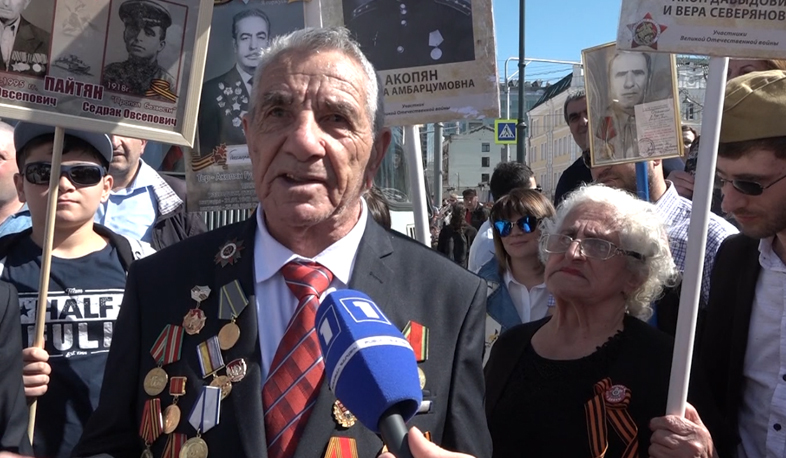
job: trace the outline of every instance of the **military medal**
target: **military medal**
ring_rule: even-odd
[[[418,366],[417,371],[418,369],[418,374],[419,382],[421,390],[425,388],[426,382],[426,376],[422,368]]]
[[[221,353],[219,341],[217,336],[214,336],[199,344],[197,348],[199,362],[203,378],[213,374],[224,367],[223,357]]]
[[[162,458],[179,458],[181,452],[187,439],[187,435],[180,433],[175,433],[169,435],[166,442]]]
[[[226,366],[226,374],[231,382],[236,383],[242,380],[245,376],[247,372],[247,365],[244,359],[240,358],[232,361]]]
[[[409,321],[402,332],[405,337],[414,351],[417,362],[423,362],[428,359],[429,331],[427,327],[413,321]]]
[[[160,403],[160,399],[157,398],[153,399],[149,399],[145,401],[139,433],[145,444],[145,450],[141,456],[143,458],[148,458],[153,456],[150,447],[160,435],[163,430],[163,421]]]
[[[168,375],[161,367],[165,365],[179,360],[181,357],[183,334],[183,329],[179,326],[170,324],[165,326],[157,339],[151,348],[150,353],[158,365],[146,375],[143,385],[146,393],[151,396],[156,396],[162,392],[166,387],[168,380]]]
[[[228,350],[234,346],[239,338],[240,334],[240,330],[235,322],[237,318],[247,306],[249,302],[239,282],[235,280],[221,287],[219,307],[219,319],[227,320],[231,320],[229,323],[223,326],[218,335],[219,342],[221,350]]]
[[[201,439],[201,434],[209,430],[213,427],[219,424],[220,414],[221,388],[210,386],[203,386],[199,397],[193,407],[188,418],[189,423],[197,432],[197,436],[186,441],[180,452],[180,458],[207,458],[208,454],[208,447],[204,440]]]
[[[612,385],[605,393],[605,399],[607,403],[612,404],[616,404],[622,402],[625,398],[627,392],[627,388],[622,385]]]
[[[333,407],[333,415],[336,422],[343,428],[349,428],[355,425],[357,418],[338,400],[336,400]]]
[[[191,290],[191,296],[197,303],[196,307],[192,309],[191,308],[183,319],[183,327],[186,333],[190,335],[198,334],[205,325],[206,317],[204,312],[200,308],[201,302],[208,298],[211,289],[207,286],[194,286]]]
[[[171,434],[178,427],[181,417],[181,412],[177,404],[179,397],[185,394],[186,384],[187,378],[183,376],[171,377],[170,384],[169,393],[173,398],[173,403],[164,410],[164,434]]]
[[[358,458],[357,446],[354,438],[346,437],[337,437],[335,436],[330,438],[329,442],[324,455],[324,458]]]
[[[214,258],[215,262],[223,267],[227,265],[234,265],[241,257],[241,252],[244,248],[242,239],[240,242],[234,239],[224,244]]]
[[[144,380],[143,385],[145,392],[150,396],[156,396],[164,390],[168,381],[168,374],[160,367],[156,367],[149,371]]]
[[[211,381],[210,386],[217,387],[221,389],[221,400],[225,399],[231,393],[232,389],[232,383],[229,377],[225,375],[220,375],[222,376],[217,376]]]

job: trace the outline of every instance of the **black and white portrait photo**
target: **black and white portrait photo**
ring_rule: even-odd
[[[177,89],[178,76],[180,71],[179,62],[182,45],[183,24],[186,14],[186,8],[175,3],[162,0],[113,0],[111,4],[110,22],[105,55],[105,62],[110,62],[103,67],[102,84],[108,90],[141,97],[148,97],[173,102]]]
[[[475,59],[475,46],[471,0],[343,0],[344,23],[359,43],[363,51],[377,70],[386,70],[471,61]]]
[[[225,147],[225,152],[245,148],[246,142],[242,127],[242,120],[248,110],[254,73],[263,50],[267,48],[272,38],[304,27],[304,7],[302,2],[290,3],[234,0],[214,7],[208,53],[198,119],[199,152],[201,156],[212,154],[218,145]]]
[[[640,160],[647,158],[678,156],[681,151],[663,151],[664,145],[674,145],[678,131],[676,101],[676,81],[671,54],[620,51],[612,44],[589,49],[583,52],[589,116],[590,137],[593,165],[599,165]],[[639,119],[638,126],[645,125],[647,132],[638,132],[636,112],[637,108],[648,113],[647,119]]]
[[[2,59],[1,71],[34,76],[45,76],[49,65],[52,18],[54,13],[54,0],[1,0],[0,5],[0,55]]]

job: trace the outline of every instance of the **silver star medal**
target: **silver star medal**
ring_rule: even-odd
[[[432,50],[430,55],[433,60],[439,60],[442,56],[442,51],[438,48],[443,42],[444,40],[439,30],[435,30],[429,34],[429,46],[435,47]]]

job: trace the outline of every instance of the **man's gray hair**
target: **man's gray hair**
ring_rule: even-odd
[[[618,233],[620,239],[619,248],[639,253],[644,259],[628,258],[628,270],[634,272],[642,282],[638,289],[625,298],[628,314],[646,321],[653,313],[650,304],[661,296],[664,288],[676,286],[680,280],[679,273],[671,254],[666,229],[657,215],[653,204],[646,202],[627,192],[600,184],[584,186],[569,194],[559,206],[554,217],[545,219],[541,222],[540,259],[545,264],[550,254],[545,251],[545,242],[548,235],[559,233],[566,218],[575,210],[581,211],[581,207],[591,203],[602,206],[612,221],[610,228]]]
[[[574,101],[586,98],[586,92],[584,88],[579,88],[570,91],[564,103],[563,109],[563,113],[566,124],[569,124],[568,115],[567,109],[569,104]]]
[[[354,60],[362,67],[366,75],[367,83],[367,112],[375,134],[379,133],[384,128],[384,97],[381,81],[377,75],[375,69],[362,52],[358,43],[351,38],[348,29],[341,27],[332,27],[328,28],[307,28],[298,30],[289,34],[276,37],[268,48],[263,51],[254,75],[254,82],[251,100],[249,104],[249,116],[252,121],[255,115],[255,107],[258,96],[258,83],[266,67],[280,58],[285,54],[291,53],[300,57],[317,53],[321,51],[337,51]]]

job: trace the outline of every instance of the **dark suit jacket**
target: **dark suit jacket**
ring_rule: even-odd
[[[722,244],[717,252],[711,278],[711,286],[704,324],[697,336],[697,349],[695,366],[701,366],[712,382],[711,387],[715,401],[727,423],[737,437],[738,431],[738,415],[741,401],[743,377],[743,365],[747,346],[752,306],[757,281],[761,268],[759,261],[759,240],[739,234],[727,238]]]
[[[75,452],[75,456],[138,457],[143,449],[138,433],[144,400],[149,399],[141,386],[146,373],[156,365],[148,351],[166,324],[178,324],[194,303],[189,294],[194,285],[209,285],[213,291],[201,307],[208,316],[205,328],[197,336],[185,336],[181,361],[163,367],[171,375],[188,376],[186,393],[178,403],[184,414],[177,431],[192,437],[196,434],[186,419],[204,382],[197,361],[196,345],[216,334],[225,321],[216,318],[221,286],[237,278],[248,296],[254,294],[253,245],[256,218],[192,237],[132,265],[108,361],[100,403]],[[349,287],[368,293],[397,327],[403,328],[410,319],[430,328],[429,359],[420,365],[427,378],[423,399],[433,401],[430,413],[417,415],[410,424],[430,432],[435,443],[482,458],[490,456],[491,446],[482,409],[484,384],[481,367],[486,288],[480,279],[416,242],[383,229],[369,218],[357,255]],[[220,424],[203,435],[212,456],[239,458],[267,457],[261,396],[262,385],[256,308],[251,304],[237,319],[242,334],[237,344],[223,354],[226,362],[245,357],[249,372],[222,403]],[[359,457],[375,457],[382,447],[382,440],[359,424],[342,431],[331,416],[335,397],[324,382],[294,457],[299,458],[322,457],[331,435],[355,437]],[[213,257],[228,240],[243,240],[245,247],[237,264],[219,267]],[[160,457],[166,438],[159,438],[153,446],[154,455]],[[173,401],[166,390],[161,396],[163,408]]]
[[[22,379],[22,348],[21,325],[17,292],[13,286],[5,282],[0,282],[0,337],[3,341],[0,345],[0,398],[0,451],[8,451],[32,455],[33,453],[27,434],[28,412]]]
[[[242,116],[248,109],[248,104],[250,97],[241,76],[236,67],[232,67],[230,71],[206,82],[203,86],[198,117],[200,156],[210,155],[215,146],[224,143],[228,145],[247,144],[241,123]]]
[[[49,63],[49,54],[50,34],[42,29],[33,25],[20,16],[19,26],[14,43],[8,71],[30,75],[38,76],[42,76],[46,73]],[[14,70],[14,64],[28,64],[27,70],[17,71]],[[40,67],[33,67],[37,62]]]

